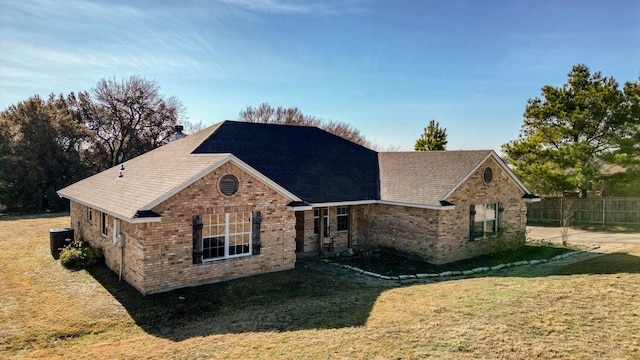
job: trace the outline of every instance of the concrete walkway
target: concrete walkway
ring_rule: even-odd
[[[640,245],[640,233],[636,232],[616,232],[592,231],[570,228],[568,231],[568,237],[567,241],[570,246],[573,245],[579,248],[583,248],[587,246],[597,244],[599,248],[590,252],[600,255],[617,252],[625,252],[636,245]],[[534,239],[547,241],[556,244],[562,244],[562,227],[545,227],[527,226],[527,239]]]

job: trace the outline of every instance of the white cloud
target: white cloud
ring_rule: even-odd
[[[280,0],[219,0],[219,2],[244,9],[249,11],[262,13],[283,14],[302,14],[325,15],[335,15],[359,11],[363,9],[356,5],[358,2],[348,1],[338,2],[330,4],[326,2],[320,1]]]

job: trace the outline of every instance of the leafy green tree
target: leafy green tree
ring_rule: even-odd
[[[524,122],[518,139],[505,144],[502,148],[517,175],[534,191],[542,195],[558,195],[566,192],[579,190],[583,196],[602,178],[601,170],[604,159],[623,155],[620,151],[632,138],[637,130],[637,118],[633,118],[628,95],[619,88],[618,84],[613,78],[603,77],[600,72],[591,73],[586,65],[574,65],[568,76],[568,82],[560,88],[547,85],[542,88],[542,98],[529,99],[524,114]]]
[[[166,143],[174,130],[174,126],[183,112],[182,104],[174,97],[165,98],[159,94],[159,86],[153,81],[133,76],[119,81],[115,79],[102,79],[92,91],[93,99],[86,94],[80,95],[80,103],[87,126],[96,136],[94,156],[100,170],[119,164],[142,154]]]
[[[447,143],[447,139],[446,128],[441,128],[439,123],[434,120],[430,120],[429,124],[424,130],[424,132],[416,142],[414,148],[417,151],[445,150]]]
[[[81,120],[67,105],[69,100],[61,96],[57,97],[51,95],[47,101],[35,96],[8,108],[0,114],[0,203],[9,211],[31,211],[64,209],[67,204],[56,195],[57,190],[87,175],[87,168],[83,152],[87,148],[88,132]]]
[[[366,147],[371,147],[372,144],[356,129],[346,123],[337,121],[327,121],[313,116],[305,115],[296,107],[290,108],[285,108],[281,106],[275,108],[267,103],[263,103],[257,107],[247,106],[246,110],[241,111],[238,118],[239,120],[248,122],[304,126],[314,126],[350,141]]]

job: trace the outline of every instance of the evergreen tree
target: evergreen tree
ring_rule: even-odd
[[[568,82],[561,87],[545,86],[541,89],[543,98],[529,99],[524,115],[524,121],[519,138],[503,146],[503,150],[517,175],[533,190],[541,195],[560,195],[578,190],[585,196],[596,184],[606,177],[602,172],[603,162],[631,161],[638,152],[638,116],[634,114],[638,103],[637,88],[629,82],[625,91],[619,89],[618,83],[612,78],[603,77],[600,72],[591,73],[586,65],[575,65],[568,75]]]
[[[430,120],[429,124],[424,130],[424,132],[416,142],[414,148],[417,151],[445,150],[447,142],[446,128],[441,128],[438,121],[437,123],[435,120]]]

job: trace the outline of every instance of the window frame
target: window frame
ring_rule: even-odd
[[[349,230],[349,207],[347,206],[338,206],[336,212],[337,210],[336,221],[336,228],[338,233],[348,232]]]
[[[500,226],[500,211],[499,202],[494,203],[472,204],[470,220],[470,239],[474,241],[495,237],[497,237]],[[488,210],[493,212],[493,217],[487,218]],[[491,231],[487,232],[487,225],[492,222]],[[482,230],[481,232],[477,230],[477,224],[482,224]],[[482,211],[478,211],[480,206]],[[482,215],[482,219],[478,218]]]
[[[91,207],[87,207],[87,221],[90,223],[94,222],[93,221],[93,209]]]
[[[321,208],[314,208],[313,210],[314,224],[314,235],[318,235],[319,234],[320,220],[320,215],[321,211],[327,211],[324,215],[324,226],[325,224],[324,233],[324,237],[330,237],[329,211],[329,207],[323,207]]]
[[[105,212],[101,212],[100,223],[100,231],[102,236],[104,237],[108,237],[108,216]]]
[[[217,214],[208,214],[202,215],[203,228],[201,249],[202,253],[202,262],[209,262],[248,256],[253,255],[253,215],[250,210],[245,212],[241,212]],[[223,254],[216,256],[209,256],[212,249],[221,249],[220,242],[222,242]],[[247,247],[247,251],[239,253],[236,252],[238,246]],[[248,220],[244,221],[238,221],[238,216],[248,216]],[[217,227],[216,234],[212,234],[211,228]],[[217,246],[211,246],[213,241],[217,241]],[[213,217],[217,218],[215,222],[211,222]],[[224,223],[220,223],[221,216],[224,220]],[[242,231],[237,231],[239,225]],[[240,239],[240,243],[233,240]],[[219,232],[221,225],[223,228]],[[220,254],[219,250],[215,253]],[[247,230],[245,232],[245,225]]]

